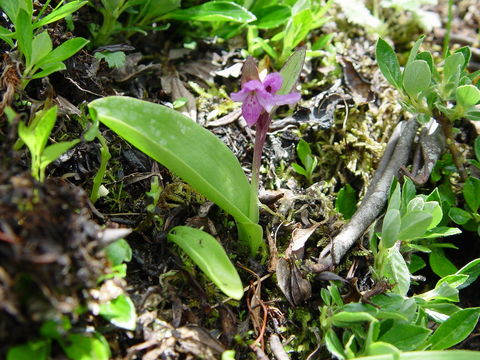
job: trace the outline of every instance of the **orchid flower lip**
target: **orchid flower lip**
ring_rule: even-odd
[[[280,90],[283,80],[281,74],[277,72],[268,74],[262,82],[255,79],[247,81],[242,84],[241,90],[230,94],[233,101],[243,102],[242,109],[242,114],[249,126],[253,126],[258,120],[261,114],[264,112],[270,113],[275,106],[289,104],[293,104],[299,101],[301,97],[299,93],[294,92],[284,95],[277,95],[276,92]]]

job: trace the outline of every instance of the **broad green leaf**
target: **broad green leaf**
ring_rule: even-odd
[[[399,250],[394,247],[388,249],[387,262],[387,274],[396,284],[393,292],[403,296],[408,292],[410,285],[410,275],[408,267],[404,259]]]
[[[161,163],[186,181],[199,192],[218,205],[227,212],[233,215],[237,221],[247,223],[251,221],[248,216],[250,203],[250,186],[237,158],[220,140],[207,130],[180,113],[161,105],[147,102],[132,98],[114,96],[93,101],[89,105],[91,116],[99,120],[133,145],[157,161]]]
[[[111,354],[107,340],[99,333],[94,333],[90,335],[84,334],[78,334],[70,333],[59,343],[70,360],[106,360],[110,359]]]
[[[463,225],[467,223],[472,217],[470,213],[460,208],[454,207],[453,207],[449,209],[448,215],[452,221],[459,225]]]
[[[30,77],[33,79],[37,79],[45,77],[55,72],[65,70],[66,68],[65,64],[61,62],[57,63],[51,64],[48,64],[48,66],[45,66],[43,70],[34,74],[34,75]]]
[[[346,220],[350,219],[355,212],[357,208],[357,198],[355,190],[348,184],[341,188],[337,195],[335,202],[335,209],[343,215]]]
[[[430,266],[435,273],[441,277],[443,277],[457,272],[457,269],[446,256],[443,249],[438,248],[434,248],[432,252],[429,255],[429,262]]]
[[[422,351],[406,352],[398,354],[398,356],[395,354],[391,354],[370,356],[356,358],[353,360],[422,360],[480,360],[480,352],[475,351],[461,350],[453,350],[451,351]]]
[[[419,38],[415,43],[412,48],[409,54],[409,56],[406,64],[405,67],[407,67],[416,59],[418,52],[419,49],[425,37],[424,35],[423,35],[419,37]]]
[[[220,21],[218,22],[231,21],[241,23],[249,23],[255,21],[256,19],[255,15],[236,3],[229,1],[212,1],[185,9],[180,9],[167,13],[164,18],[188,21],[205,21],[209,22]]]
[[[136,321],[137,317],[134,304],[131,299],[126,294],[121,294],[116,298],[108,302],[101,304],[99,314],[109,321],[114,325],[121,328],[133,331],[136,327]]]
[[[64,18],[70,14],[76,11],[89,2],[87,1],[71,1],[58,8],[34,23],[33,25],[35,29],[39,28],[50,23],[57,21]]]
[[[85,39],[80,37],[75,37],[77,38],[70,39],[66,41],[51,51],[49,55],[41,60],[37,65],[43,69],[49,65],[64,61],[72,56],[84,47],[89,41]]]
[[[238,300],[243,296],[243,287],[239,276],[236,270],[222,246],[217,240],[207,233],[200,230],[183,226],[177,226],[170,231],[168,235],[168,239],[176,244],[194,261],[210,280],[211,280],[228,296]]]
[[[470,209],[475,213],[477,212],[480,206],[480,179],[473,177],[469,177],[466,181],[463,188],[463,194],[466,202]]]
[[[288,20],[291,15],[291,8],[285,5],[275,4],[277,5],[268,6],[255,11],[255,15],[258,19],[251,25],[255,25],[258,29],[269,29],[277,27],[283,24]]]
[[[113,265],[118,265],[122,263],[131,261],[132,257],[132,250],[128,242],[124,239],[119,239],[112,243],[107,246],[105,250],[107,257]]]
[[[432,222],[432,215],[427,212],[423,211],[411,211],[402,217],[401,222],[401,229],[397,239],[402,241],[421,237],[425,234],[429,227]]]
[[[397,322],[378,338],[378,340],[387,343],[389,343],[401,350],[404,351],[416,350],[427,338],[432,331],[424,327],[410,324],[406,323]]]
[[[444,77],[442,82],[446,83],[458,77],[461,70],[465,62],[465,59],[462,53],[454,53],[445,59],[443,74]]]
[[[25,58],[26,67],[28,68],[31,63],[32,48],[33,34],[33,28],[31,22],[31,18],[24,9],[20,9],[16,18],[15,23],[16,37],[17,41],[17,45],[19,49]]]
[[[409,272],[413,274],[426,266],[426,264],[424,260],[419,256],[415,254],[412,254],[411,257],[409,265],[408,263]]]
[[[457,104],[461,106],[465,109],[467,109],[477,104],[480,100],[480,90],[476,86],[472,85],[461,85],[456,90],[456,98]]]
[[[47,31],[43,31],[43,32],[35,36],[32,43],[32,52],[31,61],[32,65],[35,65],[52,51],[52,42],[49,35]]]
[[[417,196],[408,202],[406,209],[406,213],[414,211],[422,211],[425,204],[424,198],[420,196]]]
[[[440,325],[430,338],[429,341],[432,350],[443,350],[451,347],[457,344],[463,340],[475,329],[480,313],[480,308],[467,308],[459,311],[450,316],[450,318]]]
[[[382,231],[381,235],[382,243],[385,248],[391,248],[396,243],[401,227],[401,220],[400,211],[396,209],[391,210],[387,211],[383,220]]]
[[[428,51],[423,51],[425,52],[421,52],[416,56],[416,60],[422,60],[426,61],[429,67],[432,74],[434,74],[435,69],[432,54]]]
[[[303,68],[304,63],[306,54],[306,47],[301,47],[294,52],[288,59],[280,71],[283,81],[282,86],[277,93],[282,95],[290,93],[294,88],[300,74]]]
[[[425,212],[427,212],[432,215],[432,221],[428,227],[428,230],[435,228],[441,221],[443,217],[443,213],[442,209],[440,205],[437,201],[428,201],[424,203],[423,210]]]
[[[463,64],[462,69],[466,69],[470,61],[471,57],[471,51],[469,47],[467,45],[456,50],[455,51],[454,53],[462,53],[464,57],[464,62]]]
[[[6,356],[6,360],[33,360],[31,359],[40,360],[47,360],[49,356],[50,350],[50,343],[44,340],[39,340],[35,341],[30,341],[25,344],[21,345],[14,346],[9,348]]]
[[[382,73],[385,77],[389,83],[398,89],[401,89],[402,80],[401,79],[402,77],[398,60],[396,55],[392,47],[385,41],[381,38],[379,38],[376,45],[376,58],[380,69]]]
[[[406,92],[412,99],[417,99],[420,93],[428,89],[430,85],[431,81],[431,74],[430,69],[426,61],[422,60],[415,60],[406,66],[403,76],[403,85]]]

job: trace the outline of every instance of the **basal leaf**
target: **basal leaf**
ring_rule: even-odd
[[[195,189],[233,216],[237,222],[240,238],[246,242],[250,247],[252,254],[256,254],[261,245],[263,249],[262,228],[257,224],[258,218],[258,212],[250,214],[250,185],[235,155],[230,151],[226,145],[210,132],[180,113],[161,105],[126,97],[113,96],[93,101],[89,105],[90,112],[93,118],[98,120],[110,128],[123,138],[146,154],[162,164],[178,175]]]
[[[207,130],[180,113],[164,106],[127,97],[113,96],[93,101],[89,105],[91,114],[122,137],[148,155],[168,168],[189,183],[199,192],[214,202],[237,219],[248,222],[250,191],[250,186],[244,173],[237,159],[224,143]]]
[[[238,300],[243,296],[243,287],[239,276],[236,270],[222,246],[217,240],[207,233],[197,229],[183,226],[177,226],[170,231],[168,235],[168,239],[176,244],[194,261],[210,280],[211,280],[227,295]]]

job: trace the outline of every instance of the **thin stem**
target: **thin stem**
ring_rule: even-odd
[[[451,28],[453,16],[453,6],[454,0],[449,0],[448,3],[448,17],[446,27],[446,32],[444,37],[442,54],[443,58],[446,58],[448,54],[451,34]]]

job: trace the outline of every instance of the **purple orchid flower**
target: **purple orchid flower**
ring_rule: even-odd
[[[299,93],[294,92],[284,95],[276,94],[281,88],[283,81],[281,74],[276,72],[267,75],[264,81],[260,81],[257,67],[253,58],[249,56],[246,60],[242,68],[241,89],[239,92],[231,93],[230,96],[234,101],[243,102],[242,109],[243,116],[250,127],[256,124],[256,134],[252,165],[251,186],[251,206],[250,210],[252,218],[256,217],[258,221],[258,200],[259,174],[262,152],[268,130],[272,119],[271,115],[277,105],[293,104],[299,101],[301,97]]]
[[[242,114],[249,126],[253,126],[258,120],[263,112],[270,113],[275,106],[289,104],[294,104],[300,100],[300,94],[295,92],[284,95],[280,95],[274,94],[281,88],[283,80],[279,72],[268,74],[262,83],[258,78],[243,82],[241,90],[230,94],[231,97],[234,101],[243,102],[242,109]]]

